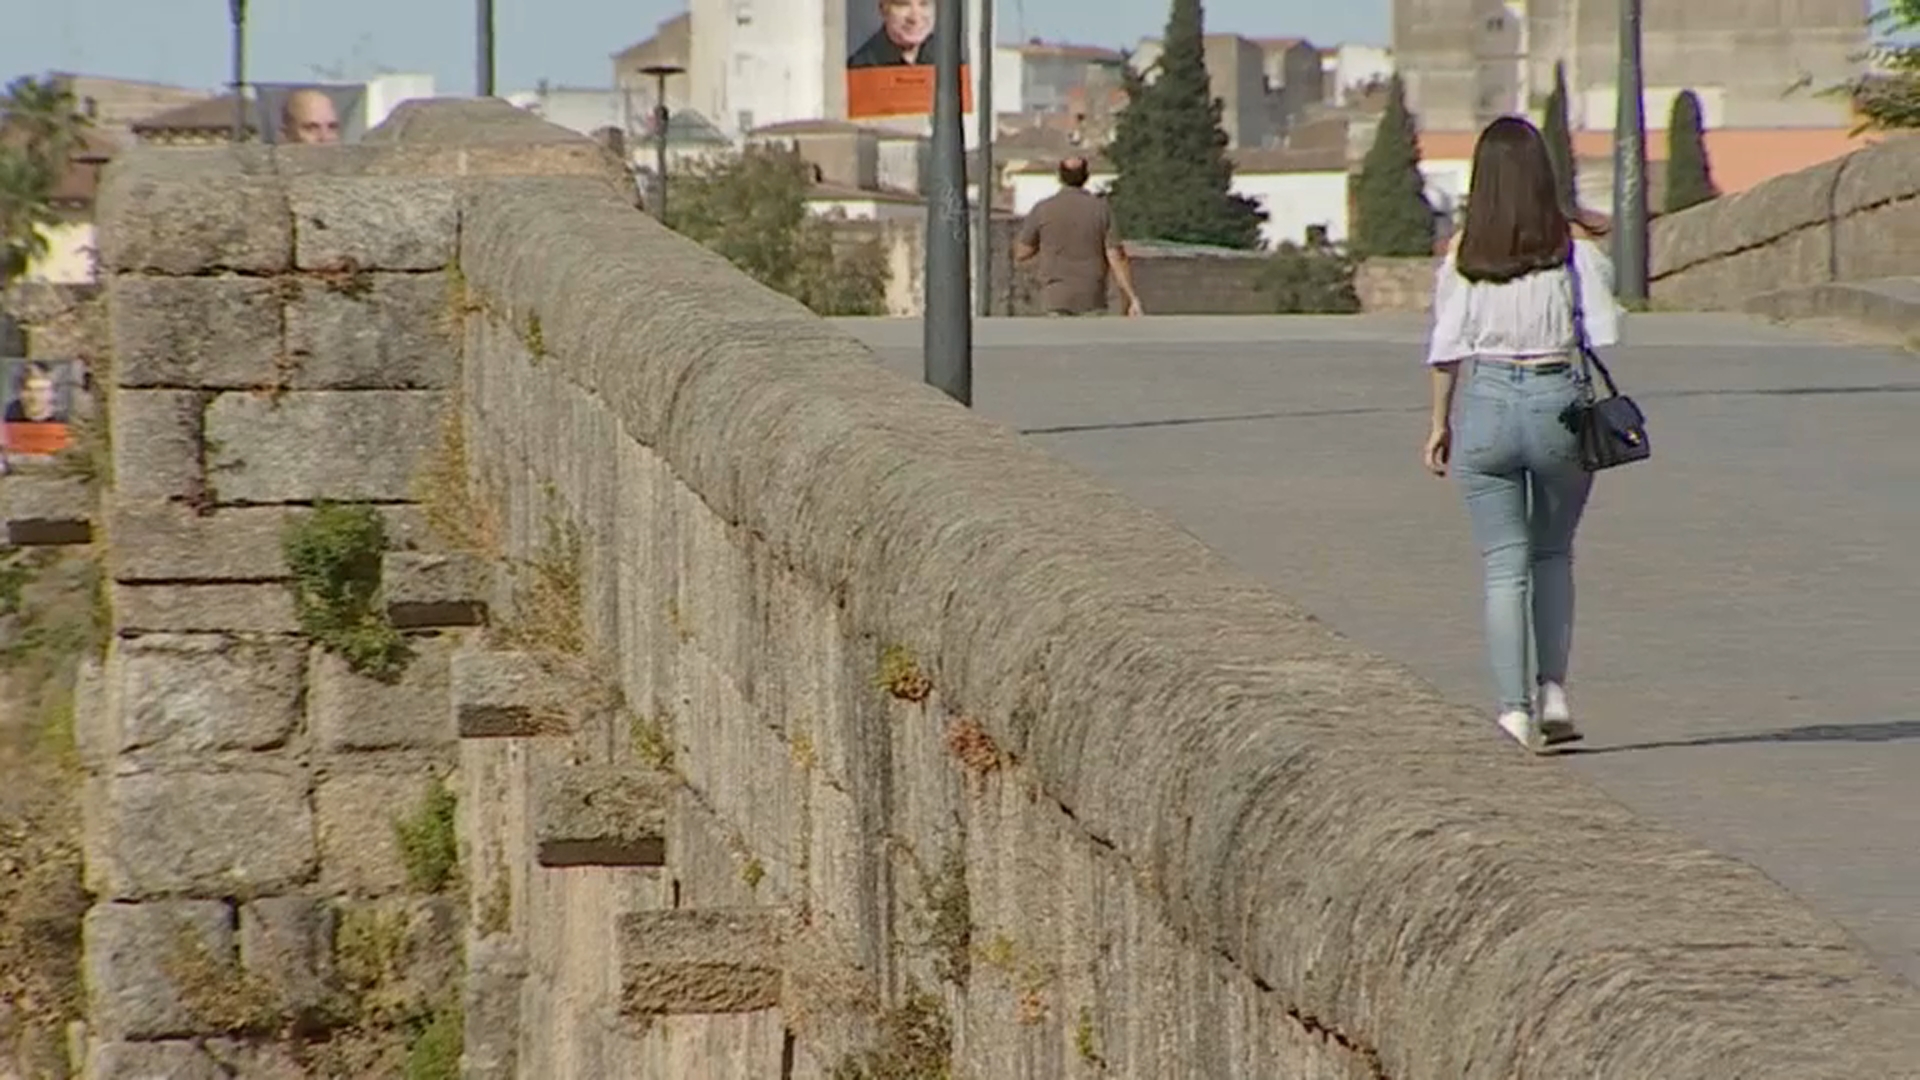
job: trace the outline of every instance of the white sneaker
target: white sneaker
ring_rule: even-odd
[[[1572,720],[1568,698],[1564,687],[1557,683],[1547,682],[1540,685],[1536,698],[1538,722],[1547,746],[1555,746],[1567,743],[1581,741],[1584,737]]]
[[[1536,754],[1544,753],[1548,745],[1541,727],[1530,712],[1522,710],[1511,710],[1501,714],[1497,719],[1498,726],[1523,747]]]

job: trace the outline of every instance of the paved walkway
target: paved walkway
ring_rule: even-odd
[[[1891,969],[1920,984],[1920,357],[1727,316],[1636,316],[1613,368],[1648,411],[1658,460],[1600,478],[1582,534],[1573,692],[1590,739],[1567,763],[1625,802],[1765,871],[1845,925]],[[1419,361],[1424,323],[1413,317],[990,321],[976,332],[976,406],[1181,523],[1360,642],[1400,658],[1463,703],[1489,700],[1481,650],[1477,561],[1455,491],[1418,467],[1428,391]],[[909,321],[848,322],[899,372],[918,378],[920,326]]]

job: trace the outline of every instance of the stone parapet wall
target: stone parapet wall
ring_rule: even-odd
[[[1880,144],[1656,220],[1652,226],[1650,272],[1652,297],[1664,307],[1705,310],[1739,310],[1750,297],[1799,287],[1920,274],[1920,138],[1893,134]]]
[[[1437,263],[1433,258],[1365,259],[1357,264],[1354,284],[1364,313],[1429,313],[1431,309]]]
[[[109,396],[116,470],[107,520],[116,642],[88,689],[91,1077],[230,1072],[263,1079],[311,1047],[307,1030],[194,1012],[181,942],[278,1002],[338,992],[347,912],[396,909],[402,987],[458,987],[467,1077],[792,1077],[979,1076],[1442,1078],[1581,1075],[1810,1078],[1907,1075],[1920,1053],[1920,997],[1753,869],[1705,852],[1501,745],[1400,667],[1365,654],[1168,523],[923,387],[881,375],[867,349],[634,210],[618,179],[507,107],[424,104],[387,137],[312,166],[293,151],[137,152],[116,167],[102,201],[116,367]],[[324,499],[374,502],[399,540],[382,562],[385,614],[420,650],[398,683],[354,675],[297,632],[277,537]],[[459,884],[431,897],[412,893],[393,827],[443,774],[458,798]],[[410,173],[406,162],[512,161],[517,139],[548,175]]]

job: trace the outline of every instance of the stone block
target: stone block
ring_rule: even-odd
[[[99,659],[88,655],[80,661],[76,669],[74,701],[74,738],[76,752],[83,763],[94,766],[107,762],[119,752],[119,717],[111,705],[107,686],[106,667]]]
[[[89,874],[109,897],[129,900],[171,895],[228,896],[244,891],[264,893],[282,890],[307,880],[314,871],[317,853],[305,778],[297,774],[264,771],[154,772],[115,776],[105,780],[98,834],[100,860],[90,860]]]
[[[4,515],[7,542],[14,546],[44,546],[83,545],[91,542],[94,496],[87,483],[79,478],[21,473],[0,479],[0,515]]]
[[[451,638],[420,637],[410,640],[415,654],[397,682],[387,683],[354,673],[342,659],[317,647],[311,653],[307,704],[308,726],[319,750],[333,753],[401,749],[436,749],[450,746],[458,740],[448,702],[450,656],[456,644]]]
[[[260,899],[245,904],[240,910],[238,946],[243,969],[262,980],[295,1015],[323,1007],[334,983],[335,907],[315,897],[295,895]]]
[[[295,225],[295,266],[302,270],[327,270],[345,267],[392,271],[438,271],[454,260],[458,221],[454,186],[443,179],[353,178],[327,177],[297,177],[289,183],[289,202]]]
[[[248,174],[207,161],[191,161],[183,156],[169,162],[150,155],[145,161],[123,167],[103,185],[97,209],[101,268],[109,272],[148,272],[179,276],[225,271],[272,273],[291,268],[293,251],[292,220],[282,183],[272,174]]]
[[[423,1009],[447,1000],[449,991],[461,988],[463,911],[461,903],[449,895],[419,897],[390,897],[375,899],[343,899],[336,903],[334,963],[342,979],[364,979],[368,966],[384,967],[392,959],[391,971],[399,975],[382,988],[382,995],[395,1012]]]
[[[93,1048],[83,1075],[89,1080],[229,1080],[229,1076],[201,1046],[192,1041],[179,1040],[155,1042],[109,1042]]]
[[[276,400],[253,394],[222,394],[207,407],[205,426],[209,474],[221,503],[267,503],[335,501],[403,501],[409,498],[412,481],[427,453],[438,442],[443,396],[435,391],[295,391]]]
[[[518,1046],[520,1035],[520,993],[529,968],[522,948],[516,943],[499,935],[475,941],[468,946],[463,1001],[464,1026],[462,1080],[517,1080]]]
[[[367,389],[445,389],[454,383],[459,364],[449,314],[449,283],[446,274],[364,274],[340,283],[325,279],[299,279],[296,298],[287,310],[286,339],[290,362],[290,387],[299,390]]]
[[[485,623],[493,570],[487,559],[471,555],[421,552],[390,552],[383,558],[382,587],[390,620],[400,628],[475,626]]]
[[[400,892],[408,886],[407,870],[396,835],[396,823],[417,813],[425,798],[439,780],[433,770],[424,766],[405,771],[379,772],[344,772],[323,778],[315,788],[314,801],[318,826],[322,884],[330,891],[363,896],[377,896]]]
[[[114,495],[117,499],[159,501],[197,499],[204,491],[200,443],[203,401],[199,392],[183,390],[113,390],[109,409]]]
[[[112,578],[122,583],[263,582],[284,578],[287,573],[281,543],[290,512],[280,507],[226,507],[205,514],[183,504],[114,498],[109,503],[106,516],[108,535],[115,540],[106,548]]]
[[[115,641],[109,659],[109,699],[119,726],[119,752],[154,751],[170,755],[195,755],[228,750],[264,750],[284,745],[299,726],[304,664],[303,647],[293,639],[243,640],[212,634],[154,634]]]
[[[252,1041],[237,1039],[207,1039],[203,1044],[207,1053],[223,1070],[222,1075],[237,1080],[309,1080],[315,1074],[300,1062],[290,1047],[283,1043],[271,1041]]]
[[[454,653],[450,668],[451,700],[457,728],[462,737],[531,737],[551,730],[553,717],[571,714],[576,691],[565,686],[532,655],[517,652],[469,649]]]
[[[115,584],[112,588],[112,606],[115,629],[121,632],[246,633],[294,633],[299,630],[288,588],[280,584],[135,585]]]
[[[535,794],[533,810],[536,859],[544,867],[604,866],[613,867],[656,867],[665,865],[667,816],[673,797],[674,781],[666,775],[629,766],[590,765],[554,769],[543,775]]]
[[[784,910],[771,908],[737,908],[733,909],[680,909],[631,913],[620,918],[617,937],[621,966],[623,1011],[632,1016],[693,1013],[740,1013],[775,1007],[779,1000],[788,917]]]
[[[285,352],[280,282],[258,277],[169,278],[120,275],[109,280],[109,315],[115,362],[112,376],[122,388],[183,388],[246,389],[276,385]]]
[[[230,908],[218,901],[173,901],[141,904],[97,903],[84,916],[82,932],[90,1021],[95,1035],[107,1040],[168,1038],[198,1034],[203,1026],[196,1018],[189,990],[206,966],[233,963],[234,943]]]

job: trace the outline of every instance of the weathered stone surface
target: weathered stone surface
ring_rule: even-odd
[[[521,1033],[521,989],[529,970],[523,948],[511,939],[498,935],[474,941],[468,945],[463,1001],[464,1026],[462,1080],[516,1080],[518,1073],[518,1049]]]
[[[436,749],[452,746],[457,740],[449,699],[449,658],[458,643],[449,637],[415,637],[410,642],[415,655],[397,682],[391,684],[354,673],[342,659],[318,647],[312,648],[307,703],[308,726],[319,749],[330,753],[399,749]]]
[[[299,390],[365,389],[445,389],[453,383],[458,363],[450,322],[449,282],[445,274],[399,274],[369,273],[342,284],[323,279],[299,279],[297,297],[288,309],[286,330],[292,388]]]
[[[541,866],[665,866],[667,817],[675,781],[663,774],[626,766],[588,765],[552,770],[542,776],[533,807],[536,857]]]
[[[462,737],[526,737],[549,732],[554,717],[570,714],[576,691],[565,686],[528,653],[463,648],[453,655],[450,670],[452,703],[458,731]]]
[[[335,908],[330,903],[312,896],[297,895],[259,899],[242,905],[239,915],[239,956],[245,970],[260,979],[294,1016],[322,1007],[334,985]]]
[[[287,573],[281,545],[290,513],[282,507],[225,507],[203,514],[183,504],[113,498],[107,508],[108,558],[113,579],[124,583],[261,582],[284,578]]]
[[[296,885],[312,875],[316,858],[313,817],[309,810],[306,779],[288,772],[154,772],[115,776],[104,780],[98,860],[90,860],[89,875],[110,898],[131,900],[165,895],[224,896],[247,891],[270,893]]]
[[[443,179],[350,178],[332,177],[295,177],[289,184],[289,199],[295,223],[295,265],[302,270],[330,270],[345,267],[385,271],[427,271],[443,269],[454,257],[458,221],[453,186]]]
[[[475,626],[485,622],[493,570],[488,560],[473,555],[420,552],[392,552],[383,557],[382,588],[391,621],[400,628]]]
[[[162,501],[195,499],[203,493],[200,439],[203,402],[199,392],[179,390],[113,390],[109,412],[114,494],[116,499]]]
[[[393,957],[398,978],[381,991],[397,1013],[434,1007],[460,991],[462,972],[462,906],[453,896],[440,895],[421,897],[390,897],[375,899],[343,899],[337,902],[335,941],[342,976],[350,975],[348,957]]]
[[[437,769],[422,765],[410,769],[378,772],[343,772],[320,779],[314,794],[322,868],[321,883],[329,890],[361,896],[377,896],[400,892],[408,886],[407,870],[395,833],[395,822],[412,817],[437,782]]]
[[[120,744],[118,714],[111,706],[105,664],[93,655],[81,659],[76,671],[74,706],[74,734],[75,748],[82,761],[94,766],[105,763],[117,754]]]
[[[292,220],[282,182],[271,173],[271,160],[262,149],[137,147],[118,158],[106,174],[95,210],[100,227],[100,259],[103,270],[186,275],[228,270],[268,274],[292,266]]]
[[[291,597],[283,584],[140,585],[116,584],[111,591],[115,626],[120,632],[257,633],[293,633],[298,631]]]
[[[90,1024],[96,1036],[106,1040],[154,1039],[195,1034],[202,1030],[182,985],[192,985],[194,975],[212,965],[232,963],[234,951],[231,911],[224,903],[213,901],[175,901],[140,904],[96,903],[82,922]]]
[[[221,1067],[224,1076],[237,1080],[312,1080],[314,1072],[305,1067],[286,1044],[272,1040],[268,1037],[257,1037],[253,1040],[224,1038],[204,1040],[205,1052]]]
[[[47,475],[17,474],[6,477],[0,485],[0,516],[4,517],[8,544],[16,546],[67,545],[87,544],[91,541],[94,497],[86,482],[78,478]]]
[[[277,280],[238,276],[179,278],[118,274],[109,280],[109,309],[115,361],[113,375],[119,387],[249,389],[276,384],[285,351],[282,329],[282,292]]]
[[[181,1040],[156,1042],[113,1042],[100,1045],[92,1050],[84,1077],[88,1080],[230,1080],[228,1075],[197,1043]]]
[[[778,1003],[782,977],[784,944],[789,930],[788,914],[778,909],[685,909],[631,913],[620,918],[618,933],[622,978],[622,1008],[630,1015],[693,1013],[738,1013],[773,1007]]]
[[[304,665],[302,647],[293,639],[242,640],[211,634],[155,634],[115,641],[109,659],[110,695],[119,721],[119,752],[151,751],[169,755],[193,755],[236,749],[262,750],[284,745],[299,725]]]
[[[209,446],[208,465],[220,502],[401,501],[409,497],[411,483],[429,449],[437,442],[443,399],[440,393],[419,391],[311,391],[289,393],[276,400],[253,394],[221,394],[207,408],[205,431]]]

